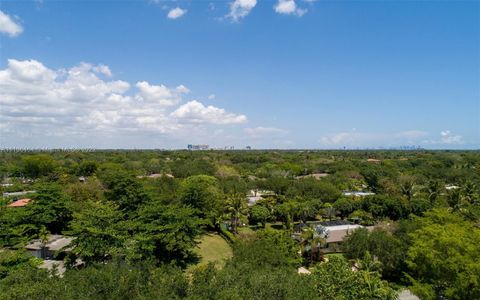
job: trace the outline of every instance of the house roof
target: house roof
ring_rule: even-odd
[[[12,192],[4,192],[3,195],[5,197],[16,196],[20,196],[33,193],[37,192],[35,190],[31,190],[31,191]]]
[[[299,267],[297,270],[297,273],[300,274],[310,275],[311,273],[311,271],[310,271],[306,268],[302,266],[303,267]]]
[[[45,248],[51,251],[57,251],[61,250],[67,246],[72,242],[73,238],[71,237],[65,237],[62,235],[50,235],[47,240],[45,244]],[[42,241],[38,239],[34,240],[33,240],[27,245],[24,247],[28,250],[41,250],[43,245]]]
[[[247,196],[248,201],[248,205],[250,206],[252,206],[258,201],[264,199],[263,197],[259,196],[249,196],[248,198]]]
[[[318,180],[320,180],[320,179],[329,175],[328,173],[314,173],[312,174],[311,174],[300,176],[295,177],[298,179],[309,178],[314,178]]]
[[[352,225],[347,225],[327,226],[326,228],[328,232],[328,235],[326,241],[328,243],[342,242],[344,239],[346,235],[359,228],[361,228],[364,226],[354,224]]]
[[[167,173],[164,174],[162,173],[154,173],[149,175],[143,176],[137,176],[137,178],[147,178],[154,179],[164,177],[174,178],[175,177],[171,174]]]
[[[13,202],[7,205],[9,207],[23,207],[25,206],[32,201],[30,198],[24,198],[26,199],[21,199]]]
[[[326,227],[331,227],[343,225],[353,225],[352,223],[346,220],[332,220],[328,221],[324,221],[317,223],[319,224]]]
[[[342,195],[347,196],[361,196],[359,197],[366,196],[374,195],[376,194],[372,192],[356,191],[346,191],[342,193],[344,194]]]

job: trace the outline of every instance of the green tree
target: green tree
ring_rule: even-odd
[[[399,182],[400,190],[403,196],[404,196],[410,201],[413,197],[415,193],[415,189],[416,179],[414,176],[408,175],[401,175],[399,178]]]
[[[431,205],[435,205],[439,196],[444,188],[444,185],[438,180],[430,180],[427,184],[425,191],[426,192],[428,196],[428,200],[430,201]]]
[[[6,277],[11,273],[19,269],[27,267],[36,267],[39,263],[37,259],[23,251],[19,250],[13,250],[3,249],[0,252],[0,280]]]
[[[326,243],[327,233],[324,227],[318,226],[314,228],[310,227],[307,227],[302,230],[300,244],[302,253],[305,257],[307,254],[309,262],[321,261],[321,254],[320,250],[322,246]]]
[[[282,221],[284,225],[288,230],[292,229],[293,225],[294,218],[297,212],[297,203],[293,201],[289,201],[284,203],[277,205],[275,209],[276,213]]]
[[[384,300],[397,299],[397,294],[386,282],[381,280],[378,273],[361,270],[354,272],[349,264],[343,257],[333,256],[325,263],[319,264],[313,273],[317,291],[320,299],[354,299],[365,300],[380,299]]]
[[[207,221],[210,226],[215,226],[223,212],[222,201],[222,194],[219,188],[217,179],[211,176],[203,175],[195,175],[197,176],[192,176],[184,180],[181,185],[179,193],[180,197],[182,203],[198,210],[199,216]]]
[[[59,234],[68,227],[68,224],[72,217],[72,213],[70,209],[70,200],[64,192],[61,186],[55,183],[49,183],[47,184],[42,184],[37,186],[37,193],[33,197],[33,203],[29,204],[25,209],[29,213],[30,217],[29,223],[35,224],[39,229],[43,224],[47,229],[48,231],[54,234]]]
[[[143,187],[136,177],[132,174],[124,171],[109,171],[102,174],[102,178],[106,188],[105,195],[107,199],[116,203],[120,209],[130,215],[134,215],[136,210],[144,203],[148,202],[150,199],[148,195],[143,188]]]
[[[80,176],[90,176],[94,174],[98,168],[98,164],[94,161],[88,160],[89,161],[84,161],[79,164],[76,171],[76,174]]]
[[[438,297],[446,297],[450,299],[480,299],[480,229],[467,222],[463,221],[452,223],[448,222],[438,222],[439,218],[444,219],[445,212],[439,211],[434,211],[419,221],[425,225],[411,234],[412,244],[408,251],[407,263],[410,270],[409,274],[413,284],[412,290],[421,297],[425,299],[434,299]]]
[[[121,254],[124,242],[127,237],[127,233],[122,226],[123,215],[116,204],[110,202],[92,201],[87,201],[81,211],[74,213],[73,220],[70,225],[71,229],[71,234],[76,238],[72,241],[73,246],[72,250],[73,254],[88,263],[95,262],[103,262],[108,260],[117,255]]]
[[[357,259],[365,260],[366,255],[372,255],[374,259],[381,263],[381,272],[383,277],[389,280],[399,282],[402,278],[402,271],[407,270],[404,261],[408,245],[403,244],[401,240],[395,236],[383,230],[374,230],[373,232],[369,232],[366,228],[359,228],[347,236],[342,245],[342,248],[345,252],[346,257],[350,259]]]
[[[349,215],[355,211],[358,207],[359,206],[355,200],[351,198],[348,198],[344,197],[346,198],[341,198],[334,202],[333,205],[334,208],[339,214],[342,219],[346,218]]]
[[[46,176],[52,174],[58,166],[54,159],[49,155],[45,154],[38,154],[34,155],[24,156],[22,159],[22,171],[25,176],[32,178],[37,178],[42,176]]]
[[[268,208],[265,207],[260,205],[255,205],[251,208],[250,213],[250,218],[251,224],[256,224],[260,223],[265,228],[267,221],[271,218],[271,214]]]
[[[196,237],[203,232],[204,221],[196,216],[195,210],[189,207],[179,207],[171,205],[167,206],[157,202],[150,202],[141,209],[136,219],[128,223],[128,227],[132,229],[134,233],[132,238],[127,245],[131,249],[128,249],[128,259],[134,261],[140,261],[154,258],[159,262],[174,262],[183,267],[194,257],[192,250],[197,244]]]
[[[244,194],[238,193],[229,195],[226,201],[226,214],[230,220],[232,225],[233,232],[236,234],[238,233],[237,227],[241,224],[242,220],[246,219],[248,212],[248,208],[246,198]]]

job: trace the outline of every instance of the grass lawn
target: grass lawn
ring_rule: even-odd
[[[329,257],[334,257],[332,256],[340,257],[344,257],[343,253],[328,253],[323,255],[328,258]]]
[[[254,234],[255,232],[254,230],[249,227],[238,227],[237,229],[240,235],[241,233],[245,234]]]
[[[211,262],[215,262],[218,268],[224,267],[225,260],[233,256],[232,248],[221,236],[216,233],[209,233],[202,236],[200,240],[200,243],[197,248],[194,249],[194,252],[200,256],[200,260],[198,264],[189,268],[192,268],[196,266],[205,265]]]

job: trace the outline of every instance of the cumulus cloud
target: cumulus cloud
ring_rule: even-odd
[[[181,99],[182,94],[188,93],[189,91],[185,86],[181,85],[174,89],[169,88],[164,85],[152,85],[145,81],[135,83],[139,93],[135,96],[137,100],[146,102],[155,103],[159,105],[159,106],[168,107],[172,106],[178,103]]]
[[[271,127],[264,127],[258,126],[260,127],[250,128],[245,128],[244,131],[247,135],[253,138],[270,137],[277,137],[287,135],[288,131],[283,129]]]
[[[142,132],[163,133],[171,136],[196,130],[202,126],[244,123],[246,116],[228,112],[221,108],[206,106],[195,100],[178,106],[189,91],[184,85],[173,87],[141,81],[136,82],[133,86],[126,81],[110,79],[113,75],[108,66],[82,63],[68,69],[52,70],[36,60],[20,60],[9,59],[6,69],[0,70],[0,122],[0,135],[9,134],[16,139],[22,136],[44,136],[48,135],[63,136],[79,135],[86,136],[92,131],[119,134],[123,132]]]
[[[445,130],[440,132],[438,136],[433,138],[427,139],[423,141],[425,144],[436,145],[448,145],[450,146],[463,144],[465,143],[463,137],[463,136],[456,134],[453,133],[449,130]]]
[[[461,135],[457,135],[453,134],[450,130],[445,130],[440,132],[441,139],[440,137],[440,142],[444,144],[459,144],[463,143],[463,138]]]
[[[2,33],[7,35],[11,37],[15,37],[22,33],[24,31],[23,30],[22,26],[17,23],[8,15],[2,11],[0,9],[0,33]]]
[[[300,17],[304,15],[307,11],[306,9],[299,8],[294,0],[278,0],[274,7],[275,12],[282,14],[291,15],[295,15]]]
[[[181,7],[177,7],[172,9],[168,12],[167,17],[170,19],[176,19],[181,17],[187,13],[187,10],[185,9],[179,8]]]
[[[111,77],[112,75],[112,73],[109,67],[105,65],[101,64],[100,65],[93,67],[93,71],[99,74],[102,74],[108,77]]]
[[[201,123],[224,124],[234,124],[243,123],[247,121],[246,115],[239,115],[228,113],[223,109],[212,106],[205,106],[201,103],[195,100],[193,100],[182,105],[171,113],[171,117],[181,120],[188,123]]]
[[[247,16],[257,4],[257,0],[235,0],[230,3],[230,8],[229,12],[226,16],[226,17],[231,19],[233,22],[237,22],[241,19]]]

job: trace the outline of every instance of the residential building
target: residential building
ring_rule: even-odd
[[[39,239],[32,240],[25,248],[30,254],[38,258],[45,259],[49,259],[57,257],[63,253],[67,253],[71,250],[68,246],[70,245],[74,238],[70,237],[66,237],[62,235],[50,235],[46,241],[43,241]]]
[[[24,207],[28,205],[28,204],[33,201],[29,198],[23,198],[25,199],[20,199],[13,202],[7,205],[7,207]]]

